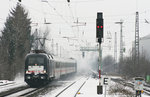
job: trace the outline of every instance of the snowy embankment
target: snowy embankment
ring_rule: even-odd
[[[23,77],[17,76],[14,81],[4,80],[0,80],[0,86],[1,90],[0,88],[0,93],[6,91],[17,88],[17,87],[26,86],[27,85],[24,81]]]
[[[120,85],[119,84],[112,81],[110,81],[110,85],[106,86],[103,86],[103,94],[98,95],[97,92],[97,86],[99,83],[99,79],[89,78],[89,81],[88,79],[86,83],[79,92],[77,96],[78,97],[105,97],[106,94],[106,97],[126,97],[126,95],[121,93],[111,93],[112,89],[114,89],[118,87],[118,88],[122,88],[122,90],[125,89],[123,90],[128,91],[128,94],[130,92],[134,94],[134,90],[131,88]],[[142,97],[150,97],[144,94],[142,94]],[[113,78],[118,78],[116,77],[110,77]],[[106,93],[105,91],[106,88]]]
[[[132,96],[134,95],[134,91],[133,89],[126,86],[126,87],[112,81],[110,81],[110,85],[106,86],[103,86],[103,94],[98,95],[97,92],[97,86],[99,83],[99,79],[97,79],[90,77],[83,86],[77,94],[76,97],[105,97],[106,94],[106,97],[126,97],[127,95],[129,96],[133,95]],[[57,94],[59,90],[60,92],[64,87],[63,85],[61,89],[60,86],[58,90],[57,88],[57,90],[52,92],[45,95],[44,97],[50,97],[48,96],[54,97],[54,94]],[[68,89],[68,91],[67,89],[64,95],[68,95],[70,93],[72,93],[72,89]],[[118,91],[120,88],[123,92],[119,93],[117,90],[117,92],[112,91],[116,89],[117,87]],[[142,94],[142,97],[150,97],[144,94]],[[115,78],[117,77],[112,77]],[[79,81],[78,83],[80,83]],[[106,89],[106,93],[105,91]],[[62,95],[61,97],[63,97]],[[63,96],[65,97],[67,96]]]
[[[61,86],[57,88],[57,87],[50,91],[47,91],[48,93],[44,95],[40,95],[40,97],[54,97],[61,91],[70,84],[76,80],[77,80],[79,81],[75,83],[77,84],[74,84],[71,88],[66,90],[61,97],[63,97],[64,94],[64,97],[66,97],[66,95],[71,94],[73,95],[76,91],[77,93],[76,97],[105,97],[106,94],[106,97],[126,97],[128,95],[130,97],[134,95],[135,91],[133,89],[126,86],[121,85],[113,81],[110,81],[110,84],[106,86],[103,86],[103,94],[98,95],[97,92],[97,86],[99,83],[99,79],[90,77],[91,78],[88,78],[82,88],[77,92],[77,91],[81,85],[85,80],[84,78],[79,80],[79,77],[75,78],[77,79],[67,81],[65,82],[66,81],[62,82],[67,84],[61,84]],[[23,82],[23,79],[17,78],[19,79],[15,81],[15,85],[10,86],[1,88],[1,91],[0,92],[10,89],[24,85],[25,85],[27,84]],[[4,84],[9,83],[13,81],[9,81],[3,80],[4,81],[0,81],[1,82],[6,83]],[[150,97],[144,94],[142,94],[142,97]],[[61,81],[58,81],[57,84],[62,83]],[[112,77],[111,75],[111,78],[115,78],[117,77]],[[121,92],[119,91],[120,89],[121,91]]]

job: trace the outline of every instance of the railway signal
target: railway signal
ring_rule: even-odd
[[[96,38],[98,38],[98,42],[101,43],[102,42],[103,34],[103,27],[104,29],[103,20],[103,13],[97,13],[96,26]]]
[[[102,12],[98,12],[97,14],[96,25],[96,37],[98,41],[99,45],[99,64],[98,68],[99,74],[99,85],[97,87],[97,94],[103,94],[103,86],[101,84],[101,65],[102,61],[101,63],[102,59],[102,53],[101,46],[103,35],[103,13]]]

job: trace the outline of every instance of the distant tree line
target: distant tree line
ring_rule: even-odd
[[[33,40],[33,36],[31,34],[31,25],[30,27],[31,21],[29,17],[28,19],[28,14],[23,7],[19,4],[17,4],[17,6],[11,10],[9,16],[8,16],[4,25],[4,27],[2,31],[1,30],[2,34],[0,38],[0,79],[4,79],[13,80],[18,73],[24,74],[24,62],[25,56],[31,49],[32,44]]]
[[[115,74],[115,65],[114,58],[110,55],[106,56],[102,61],[102,65],[101,67],[102,69],[102,73],[105,74]]]
[[[140,77],[146,77],[146,75],[150,75],[150,69],[149,71],[150,65],[150,61],[145,57],[147,57],[146,54],[142,53],[144,54],[140,54],[139,59],[139,64],[135,64],[135,53],[134,53],[135,52],[134,50],[130,52],[130,56],[122,58],[124,59],[120,61],[121,62],[115,63],[113,57],[109,55],[104,58],[102,64],[102,73],[105,74],[118,74],[126,78]]]
[[[134,50],[132,51],[131,52],[129,57],[125,57],[124,60],[119,63],[120,67],[120,72],[124,77],[129,78],[135,77],[139,76],[144,77],[148,74],[150,75],[150,69],[149,71],[150,65],[150,61],[146,58],[146,54],[140,54],[139,59],[139,64],[135,64],[135,57]]]

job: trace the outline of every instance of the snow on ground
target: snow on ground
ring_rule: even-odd
[[[0,80],[0,86],[11,83],[14,83],[14,81],[4,80]]]
[[[103,86],[103,94],[98,95],[97,92],[97,86],[99,83],[99,79],[97,79],[90,77],[86,82],[82,88],[81,88],[76,97],[105,97],[105,87],[106,89],[106,97],[127,97],[122,95],[116,94],[108,94],[110,86],[115,86],[116,84],[115,82],[111,81],[109,86]],[[55,90],[48,91],[50,92],[44,95],[39,95],[39,97],[55,97],[56,95],[57,94],[63,89],[73,82],[74,80],[75,82],[75,79],[73,80],[66,81],[66,84],[61,84],[62,82],[61,81],[56,84],[59,84],[60,82],[61,85],[61,87],[57,87],[53,89]],[[1,92],[5,90],[6,90],[20,86],[24,85],[27,83],[23,82],[23,78],[18,76],[18,78],[17,76],[15,80],[17,83],[18,84],[14,86],[1,88],[0,91]],[[0,82],[5,82],[3,83],[10,82],[12,81],[3,80],[1,81]],[[142,97],[150,97],[144,94],[142,94]],[[133,90],[131,88],[127,88],[128,90],[133,92]],[[73,93],[72,92],[71,88],[69,91],[68,89],[69,93]],[[114,77],[112,78],[117,78],[119,77],[115,77],[111,76],[111,78]],[[81,80],[81,84],[83,81],[84,80]],[[79,77],[75,78],[78,79],[79,79]],[[64,97],[66,97],[67,93],[66,94]]]
[[[16,76],[14,81],[18,83],[20,83],[24,82],[24,76],[20,76],[22,75],[20,73]]]
[[[24,83],[24,77],[19,74],[18,74],[15,79],[14,81],[4,80],[0,80],[0,86],[11,83]]]
[[[14,84],[10,84],[12,85],[0,87],[0,89],[1,87],[0,92],[2,92],[15,88],[22,86],[28,85],[25,83],[16,83]]]
[[[77,97],[98,97],[101,95],[97,95],[97,86],[99,82],[99,80],[97,79],[89,78],[85,84],[81,89],[78,94]]]
[[[103,94],[98,95],[97,92],[97,86],[99,83],[99,79],[95,79],[91,77],[86,81],[86,83],[85,84],[78,93],[76,97],[105,97],[105,88],[103,85]],[[112,81],[111,81],[109,86],[106,86],[106,97],[127,97],[125,95],[117,94],[108,94],[109,91],[108,91],[110,87],[110,86],[114,85],[114,87],[116,83]],[[61,87],[60,87],[53,91],[50,92],[52,93],[49,93],[44,96],[39,96],[42,97],[54,97],[58,92],[59,94],[59,90],[60,91],[66,86],[64,85]],[[126,89],[130,91],[134,92],[132,89],[127,87]],[[142,94],[142,97],[149,97],[149,96]],[[71,88],[70,91],[68,90],[69,93],[73,93],[72,92]],[[65,95],[64,97],[66,97]]]
[[[99,84],[99,80],[98,79],[90,78],[89,79],[86,83],[81,89],[78,94],[77,97],[105,97],[105,87],[106,89],[106,97],[125,97],[127,96],[118,95],[114,95],[108,94],[109,87],[116,84],[114,83],[116,82],[111,81],[109,86],[105,86],[107,87],[103,86],[103,94],[98,95],[97,92],[97,85]],[[142,97],[150,97],[148,96],[147,96],[143,94],[142,93]],[[132,89],[131,91],[133,91]]]
[[[78,94],[77,97],[104,97],[105,91],[105,87],[106,89],[106,97],[119,97],[115,95],[110,95],[108,94],[109,86],[105,86],[107,87],[103,86],[103,94],[98,95],[97,92],[97,86],[99,83],[99,79],[97,79],[89,78],[89,79],[86,83],[81,89]]]
[[[24,81],[23,77],[21,75],[17,75],[14,81],[4,80],[0,80],[0,85],[3,85],[8,84],[10,85],[4,86],[0,86],[0,92],[6,91],[14,88],[27,85]],[[13,84],[9,84],[9,83],[13,83]]]
[[[56,87],[53,90],[49,91],[47,94],[44,95],[39,95],[38,97],[54,97],[64,89],[77,80],[83,81],[81,78],[83,78],[81,76],[76,76],[66,81],[62,81],[60,80],[59,81],[54,83],[56,85],[61,87]],[[69,93],[72,93],[72,90],[71,89]],[[67,97],[67,96],[64,96],[64,97]],[[51,85],[53,85],[52,83]],[[78,88],[77,86],[76,88]],[[81,80],[80,79],[81,79]],[[61,86],[60,85],[61,85]],[[62,97],[62,96],[61,97]]]
[[[82,79],[78,79],[80,80],[78,81],[69,88],[68,87],[67,91],[65,91],[58,97],[65,97],[69,96],[70,97],[74,97],[74,95],[75,95],[77,91],[85,81],[87,78],[80,78]],[[68,93],[68,91],[69,91],[69,92]]]

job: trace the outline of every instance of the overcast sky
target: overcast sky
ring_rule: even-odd
[[[134,40],[135,26],[135,13],[138,9],[139,13],[140,19],[140,36],[142,37],[149,34],[150,28],[150,24],[146,23],[145,24],[145,19],[150,22],[150,0],[70,0],[70,3],[67,3],[67,0],[22,0],[21,5],[29,12],[29,16],[32,20],[32,26],[33,32],[35,28],[37,28],[43,30],[44,27],[48,26],[50,30],[50,37],[54,39],[55,42],[59,42],[63,40],[62,46],[65,49],[70,49],[69,45],[74,44],[79,44],[84,46],[86,43],[85,41],[90,42],[87,44],[95,44],[96,29],[95,24],[96,26],[96,18],[97,12],[103,12],[104,24],[104,33],[103,54],[105,55],[109,54],[113,55],[114,37],[114,33],[117,32],[118,46],[118,55],[119,53],[119,45],[120,27],[117,23],[116,25],[115,22],[119,22],[121,18],[124,22],[123,26],[124,46],[128,51],[130,47],[131,48],[132,41]],[[5,20],[8,15],[10,9],[16,6],[17,0],[1,0],[0,7],[0,29],[2,30]],[[59,38],[62,37],[74,37],[80,40],[77,41],[73,40],[69,40],[69,44],[67,39],[65,40]],[[82,25],[82,26],[77,27],[73,27],[77,24],[73,23],[76,22],[78,17],[79,25]],[[52,23],[52,24],[44,26],[44,19],[48,22]],[[38,23],[38,26],[34,26],[34,23]],[[112,39],[108,39],[108,36],[112,37]],[[86,26],[83,26],[83,25],[86,21]],[[111,45],[111,49],[107,47]],[[110,35],[106,34],[111,32],[111,35],[109,34]],[[49,1],[47,2],[40,2],[42,1]],[[125,54],[128,55],[128,52]],[[65,44],[66,44],[64,47],[63,46]]]

